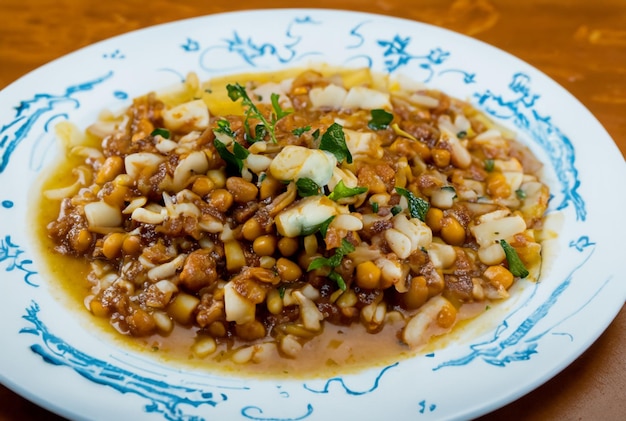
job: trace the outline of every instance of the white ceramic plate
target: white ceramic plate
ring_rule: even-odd
[[[626,203],[614,180],[626,180],[625,162],[604,129],[578,101],[542,73],[508,54],[464,36],[416,22],[361,13],[317,10],[268,10],[208,16],[140,30],[90,46],[40,68],[0,92],[0,261],[2,293],[0,299],[2,350],[0,377],[2,383],[41,405],[71,419],[154,419],[158,420],[225,419],[277,420],[378,419],[414,420],[468,418],[499,408],[540,385],[572,362],[600,335],[625,302],[626,285],[619,269],[623,263],[623,239],[614,232]],[[306,381],[254,380],[222,376],[165,365],[115,346],[79,320],[83,316],[67,309],[38,269],[34,248],[26,230],[29,188],[54,150],[54,124],[66,119],[86,128],[103,108],[118,109],[135,96],[180,82],[188,71],[196,71],[203,80],[219,74],[305,66],[312,61],[347,66],[368,66],[377,71],[404,74],[461,98],[465,98],[517,133],[546,164],[546,178],[553,194],[549,212],[562,222],[558,239],[550,245],[541,283],[524,286],[502,309],[475,323],[483,328],[461,336],[439,351],[351,375]]]

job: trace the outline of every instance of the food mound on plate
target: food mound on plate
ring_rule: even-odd
[[[44,191],[45,196],[59,204],[58,217],[46,227],[57,252],[88,261],[90,289],[84,303],[95,316],[107,318],[118,331],[129,336],[168,335],[174,330],[187,329],[196,334],[195,353],[202,356],[239,347],[248,348],[248,361],[262,351],[292,359],[330,324],[348,329],[361,324],[376,342],[376,334],[390,325],[407,349],[420,349],[433,337],[449,332],[460,320],[489,309],[490,303],[508,298],[510,288],[521,278],[536,280],[541,258],[536,232],[541,227],[550,190],[537,178],[541,165],[505,128],[499,127],[468,103],[408,80],[375,75],[366,70],[307,70],[294,71],[292,77],[243,75],[229,83],[201,82],[191,73],[178,93],[148,94],[138,98],[123,112],[105,114],[83,134],[70,126],[60,127],[68,155],[82,161],[73,170],[76,181]]]

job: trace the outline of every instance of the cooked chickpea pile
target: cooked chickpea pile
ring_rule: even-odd
[[[373,77],[366,70],[326,75],[308,69],[285,81],[228,85],[231,105],[241,104],[240,113],[213,116],[212,90],[204,89],[191,73],[178,103],[167,103],[154,93],[136,99],[123,114],[104,116],[83,135],[68,136],[67,154],[84,158],[84,164],[75,168],[76,183],[44,192],[61,204],[58,218],[47,227],[59,253],[90,259],[92,291],[84,302],[95,316],[108,318],[118,331],[132,336],[167,335],[174,329],[193,329],[197,338],[192,351],[201,358],[222,349],[239,349],[232,357],[236,362],[257,361],[265,351],[294,359],[307,340],[323,332],[325,322],[348,326],[358,322],[373,334],[392,321],[402,326],[397,337],[411,348],[420,348],[432,336],[452,329],[462,305],[503,299],[519,277],[536,279],[541,248],[535,237],[547,206],[550,191],[536,177],[541,165],[505,131],[464,102],[412,82]]]

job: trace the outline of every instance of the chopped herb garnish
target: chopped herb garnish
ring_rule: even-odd
[[[467,132],[465,131],[459,131],[457,134],[457,138],[462,139],[466,137],[467,136]]]
[[[373,213],[378,213],[379,209],[379,204],[376,202],[372,202],[371,205],[372,205],[372,209]]]
[[[224,143],[217,139],[214,139],[214,145],[217,151],[220,156],[226,163],[228,169],[240,175],[243,168],[243,161],[251,153],[245,148],[238,143],[233,141],[233,152],[230,151]]]
[[[301,197],[305,197],[312,196],[320,194],[321,189],[319,185],[312,180],[308,178],[301,178],[296,181],[296,185],[298,193]]]
[[[391,208],[391,212],[394,216],[402,212],[403,210],[401,206],[397,205]]]
[[[320,223],[319,230],[319,231],[323,238],[325,238],[330,224],[334,220],[335,216],[331,216],[321,224]]]
[[[287,287],[282,286],[278,288],[278,292],[281,299],[283,299],[285,294],[286,288]]]
[[[279,94],[271,94],[271,100],[273,111],[270,113],[269,122],[253,102],[248,95],[245,88],[239,84],[235,83],[226,85],[229,97],[233,102],[241,99],[245,109],[245,118],[244,125],[247,135],[251,141],[257,141],[262,139],[256,135],[261,133],[258,128],[255,128],[255,136],[252,138],[248,122],[250,118],[255,118],[261,121],[261,125],[265,127],[266,133],[269,134],[270,140],[275,143],[277,142],[275,132],[276,124],[279,120],[292,112],[291,110],[283,110],[278,102]]]
[[[213,128],[214,133],[222,133],[232,138],[235,138],[236,134],[232,131],[229,120],[221,119],[216,122],[217,126],[214,130]]]
[[[295,136],[300,136],[306,132],[310,131],[311,130],[311,126],[307,126],[298,128],[292,130],[292,134],[297,135]]]
[[[328,276],[331,280],[335,281],[340,289],[345,290],[347,287],[344,280],[339,273],[335,272],[334,269],[340,265],[344,256],[354,251],[355,247],[350,242],[343,238],[342,240],[341,246],[336,248],[334,254],[328,258],[324,257],[319,257],[313,260],[308,266],[307,271],[310,271],[324,267],[329,267],[331,271]]]
[[[528,276],[529,272],[521,260],[516,251],[510,244],[503,239],[501,239],[500,244],[504,251],[509,268],[512,274],[517,277],[524,278]]]
[[[382,109],[372,109],[371,112],[371,118],[368,123],[368,127],[373,130],[382,130],[388,128],[390,123],[393,119],[393,114],[390,113]]]
[[[346,198],[358,195],[364,193],[368,191],[368,187],[349,187],[345,186],[343,180],[340,180],[328,197],[333,201],[337,201],[343,198]]]
[[[521,200],[526,199],[527,195],[525,191],[521,189],[517,189],[515,192],[517,198]]]
[[[455,187],[453,186],[448,185],[446,186],[441,187],[441,190],[443,190],[451,192],[456,192]]]
[[[484,168],[487,172],[491,172],[494,170],[495,166],[495,161],[492,159],[486,159],[484,162]]]
[[[169,130],[168,130],[164,128],[157,128],[152,131],[151,136],[155,137],[156,136],[160,136],[166,139],[169,139],[171,135]]]
[[[319,224],[313,225],[307,227],[302,229],[301,234],[303,236],[307,236],[315,233],[319,231],[322,235],[324,238],[326,235],[326,233],[329,225],[335,217],[336,216],[331,216],[326,220]]]
[[[343,162],[345,159],[348,163],[352,163],[352,156],[346,144],[345,137],[342,126],[337,123],[333,123],[322,136],[319,149],[327,151],[334,155],[339,163]]]
[[[412,218],[417,218],[424,222],[425,218],[430,206],[428,202],[422,198],[416,197],[413,193],[408,190],[401,187],[395,187],[396,192],[407,199],[409,212]]]
[[[313,139],[316,140],[319,138],[320,134],[320,129],[316,129],[312,134]]]

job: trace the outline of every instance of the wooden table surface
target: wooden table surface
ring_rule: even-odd
[[[284,7],[312,7],[357,10],[408,18],[441,26],[476,38],[510,52],[546,73],[577,97],[601,122],[626,156],[626,0],[528,0],[522,1],[488,0],[327,0],[304,1],[270,0],[108,0],[95,2],[80,0],[0,0],[0,89],[37,67],[77,49],[119,34],[156,24],[197,16],[235,10]],[[509,405],[481,418],[481,420],[519,419],[538,420],[616,420],[626,418],[626,310],[624,306],[616,319],[596,342],[579,358],[561,373],[539,388]],[[59,419],[0,385],[0,420]]]

